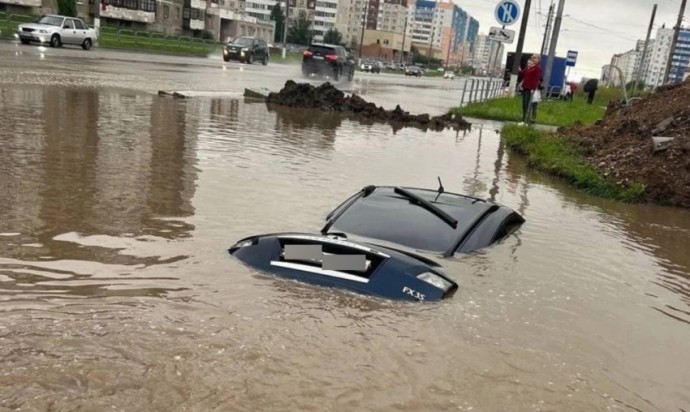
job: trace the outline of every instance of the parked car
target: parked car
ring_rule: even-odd
[[[377,62],[369,60],[364,60],[361,65],[360,67],[362,71],[367,72],[376,73],[380,73],[381,69],[379,64]]]
[[[421,77],[423,74],[423,70],[417,66],[407,66],[405,69],[405,75],[408,76],[412,76]]]
[[[269,61],[269,50],[266,41],[258,38],[247,36],[241,36],[234,40],[227,43],[223,51],[223,57],[224,61],[236,60],[242,63],[253,64],[253,62],[258,60],[262,62],[263,65],[267,65]]]
[[[29,44],[32,42],[45,43],[49,43],[51,47],[61,47],[65,44],[79,45],[85,50],[89,50],[97,38],[97,34],[95,30],[91,28],[81,19],[59,15],[42,15],[32,22],[20,24],[17,29],[17,36],[22,44]]]
[[[445,71],[444,75],[444,79],[455,79],[455,73],[452,71]]]
[[[302,71],[303,75],[307,77],[314,75],[332,77],[336,82],[343,76],[347,76],[347,80],[352,80],[354,76],[356,62],[343,46],[321,43],[312,43],[307,50],[303,51]]]

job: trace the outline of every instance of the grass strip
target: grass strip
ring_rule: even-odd
[[[562,178],[577,188],[587,193],[597,196],[627,202],[639,202],[645,190],[645,185],[638,183],[634,183],[628,186],[619,185],[606,179],[598,173],[596,169],[588,165],[584,158],[564,140],[558,137],[557,132],[547,132],[528,127],[509,124],[504,126],[501,133],[508,147],[517,152],[526,156],[529,166],[555,176]]]

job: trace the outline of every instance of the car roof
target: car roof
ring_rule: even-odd
[[[316,42],[312,42],[309,47],[314,46],[329,47],[338,48],[344,47],[339,45],[333,44]]]
[[[521,225],[525,220],[518,213],[509,208],[491,201],[470,196],[429,189],[392,186],[376,186],[370,185],[357,192],[328,215],[322,233],[339,233],[397,244],[409,248],[439,253],[449,257],[457,252],[467,252],[489,246],[502,238],[515,227]]]

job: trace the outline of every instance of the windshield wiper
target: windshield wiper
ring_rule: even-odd
[[[402,195],[408,198],[415,201],[420,205],[435,214],[455,229],[457,228],[457,220],[427,200],[420,197],[412,193],[405,189],[399,187],[395,187],[394,192]]]

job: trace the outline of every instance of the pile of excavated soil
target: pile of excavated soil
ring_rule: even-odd
[[[289,79],[281,91],[270,93],[266,99],[267,103],[295,108],[314,109],[342,113],[371,120],[376,120],[397,125],[408,126],[439,131],[450,128],[457,130],[470,128],[471,124],[463,119],[460,115],[455,115],[449,112],[443,115],[432,117],[428,114],[413,115],[401,109],[398,104],[394,110],[386,110],[382,107],[377,107],[374,103],[368,102],[356,94],[348,96],[328,82],[324,83],[317,87],[307,83],[297,83]]]
[[[647,188],[643,197],[644,201],[673,206],[690,208],[690,81],[660,88],[653,93],[625,107],[618,102],[610,103],[603,118],[594,125],[585,126],[580,124],[567,128],[560,128],[559,133],[583,152],[587,161],[603,175],[622,185],[627,185],[633,182],[645,184]],[[655,147],[653,137],[665,142]],[[674,139],[661,139],[668,136]]]

